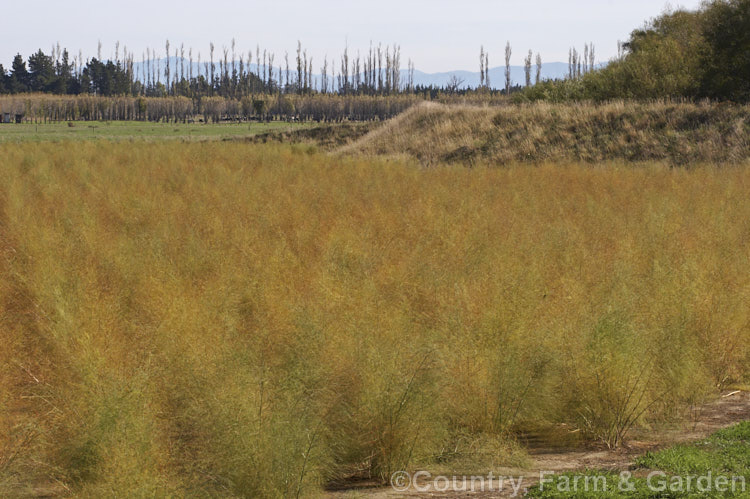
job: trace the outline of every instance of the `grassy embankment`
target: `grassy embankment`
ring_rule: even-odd
[[[84,143],[3,144],[0,179],[0,496],[48,486],[78,496],[214,495],[256,497],[315,493],[331,481],[358,474],[386,478],[397,469],[468,462],[481,472],[524,458],[511,439],[514,432],[566,423],[584,437],[619,445],[631,425],[669,422],[718,388],[748,380],[750,361],[750,168],[686,168],[608,164],[595,168],[573,164],[487,168],[421,168],[417,163],[308,154],[305,148],[231,143],[170,144]]]
[[[543,103],[494,107],[446,106],[428,102],[412,108],[348,148],[348,152],[416,158],[427,165],[448,162],[464,164],[567,161],[594,163],[611,160],[634,161],[666,161],[676,165],[703,163],[741,163],[750,159],[750,107],[716,104],[614,102],[596,105],[588,103],[554,104]]]

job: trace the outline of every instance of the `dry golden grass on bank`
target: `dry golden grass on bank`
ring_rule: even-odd
[[[563,422],[612,445],[619,443],[630,424],[646,424],[679,417],[684,406],[722,386],[748,380],[750,360],[750,169],[637,167],[611,164],[596,168],[574,165],[465,169],[306,154],[303,149],[233,143],[171,144],[86,143],[2,145],[0,153],[0,496],[44,488],[83,497],[168,495],[265,497],[314,494],[327,483],[357,474],[384,478],[400,468],[472,462],[482,472],[523,457],[512,443],[513,432]]]
[[[716,104],[614,102],[598,105],[587,103],[556,104],[542,103],[498,107],[454,106],[425,103],[412,108],[345,149],[349,152],[413,157],[428,165],[443,162],[504,164],[518,162],[580,161],[593,163],[610,160],[635,161],[666,161],[672,164],[719,163],[741,163],[750,159],[750,107]]]

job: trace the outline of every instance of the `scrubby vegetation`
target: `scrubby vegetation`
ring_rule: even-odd
[[[425,169],[411,162],[318,155],[305,148],[235,143],[142,144],[104,143],[2,145],[0,196],[0,495],[13,496],[30,490],[81,496],[183,496],[268,497],[312,494],[331,482],[359,475],[386,479],[393,470],[454,460],[492,459],[491,465],[519,457],[511,439],[517,431],[566,423],[585,437],[619,446],[630,427],[679,417],[684,406],[735,382],[748,382],[750,357],[748,249],[750,241],[750,170],[605,164],[463,169],[440,167]]]
[[[711,0],[695,11],[678,10],[666,12],[633,32],[620,57],[601,70],[564,80],[542,82],[516,95],[516,101],[541,100],[555,101],[582,100],[683,98],[697,99],[704,98],[747,103],[750,98],[750,0]]]
[[[468,164],[482,163],[505,164],[516,162],[579,161],[594,163],[610,160],[641,161],[666,161],[675,166],[702,162],[725,163],[743,163],[750,157],[750,108],[744,106],[659,102],[646,103],[626,102],[612,102],[607,104],[578,103],[560,104],[538,103],[529,105],[496,107],[446,106],[425,103],[410,110],[345,149],[354,153],[413,157],[426,164],[445,162]]]
[[[282,129],[274,129],[248,137],[247,140],[258,143],[266,143],[270,142],[308,145],[328,151],[335,151],[360,139],[380,127],[383,123],[342,123],[340,124],[326,124],[309,127],[298,127]]]

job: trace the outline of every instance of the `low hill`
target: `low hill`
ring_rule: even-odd
[[[722,163],[738,163],[750,159],[750,107],[718,104],[613,102],[605,104],[554,104],[542,103],[496,107],[449,106],[432,103],[418,105],[344,148],[343,152],[413,157],[426,164],[441,162],[473,163],[478,162],[502,163],[568,160],[591,162],[611,160],[640,161],[664,161],[674,164],[709,162]]]

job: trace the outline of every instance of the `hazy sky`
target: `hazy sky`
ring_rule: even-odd
[[[275,1],[183,0],[179,2],[132,0],[112,2],[100,0],[0,0],[0,11],[4,20],[0,34],[0,62],[7,67],[17,51],[26,56],[40,47],[49,54],[51,46],[58,41],[74,55],[82,48],[84,57],[96,56],[97,41],[102,40],[104,57],[112,56],[117,39],[134,52],[138,61],[146,47],[156,48],[163,55],[165,38],[174,46],[183,42],[207,59],[209,42],[214,41],[219,53],[222,46],[229,46],[233,37],[244,52],[258,44],[276,53],[275,66],[288,50],[291,58],[299,38],[313,57],[316,73],[324,55],[338,57],[347,41],[353,52],[366,50],[370,41],[400,44],[403,67],[410,57],[418,69],[431,72],[465,69],[477,71],[479,47],[483,45],[489,50],[491,67],[502,65],[505,40],[513,45],[513,64],[522,64],[523,57],[530,48],[541,53],[545,62],[567,61],[568,47],[594,42],[598,60],[605,61],[616,53],[617,40],[627,38],[631,30],[664,10],[666,3],[662,0],[382,0],[360,3],[353,0],[299,0]],[[696,8],[701,0],[682,0],[674,5]]]

